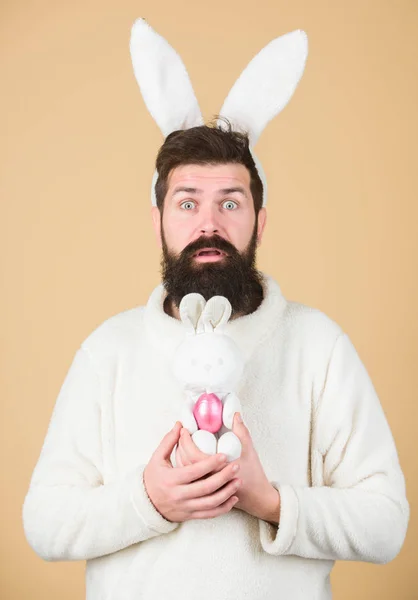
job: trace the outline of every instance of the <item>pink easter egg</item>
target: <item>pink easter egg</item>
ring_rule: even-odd
[[[199,428],[214,433],[218,432],[222,425],[222,415],[223,405],[220,399],[213,393],[210,394],[204,393],[199,398],[195,404],[193,413]]]

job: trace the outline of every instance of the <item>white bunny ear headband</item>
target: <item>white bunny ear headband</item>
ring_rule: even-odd
[[[249,146],[263,185],[263,207],[267,200],[267,183],[263,169],[252,149],[261,133],[269,121],[284,109],[292,96],[303,74],[308,52],[307,34],[301,30],[295,30],[271,41],[251,60],[232,87],[223,104],[219,116],[228,119],[232,125],[232,129],[246,132],[249,137]],[[130,50],[135,76],[147,107],[163,134],[164,138],[175,130],[186,129],[205,124],[186,69],[180,57],[162,36],[155,32],[144,19],[137,19],[132,27],[130,43]],[[151,198],[152,204],[156,207],[155,184],[159,175],[155,170],[152,182]],[[218,119],[217,126],[222,127],[223,122]]]

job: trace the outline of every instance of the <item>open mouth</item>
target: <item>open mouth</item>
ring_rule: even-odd
[[[205,249],[200,250],[193,256],[198,257],[208,257],[212,256],[214,257],[219,256],[219,257],[227,255],[224,252],[217,249],[211,248],[207,248]]]

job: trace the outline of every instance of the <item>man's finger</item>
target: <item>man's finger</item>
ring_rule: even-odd
[[[170,456],[175,446],[178,442],[182,425],[178,420],[173,429],[166,434],[155,451],[153,455],[155,457],[161,461],[167,461],[171,466]]]
[[[181,469],[175,469],[174,471],[177,484],[186,484],[201,478],[212,472],[221,464],[224,466],[226,465],[226,460],[221,462],[219,458],[219,452],[215,455],[211,456],[208,455],[206,459],[200,461],[190,465],[182,467]]]
[[[186,466],[187,465],[192,464],[184,450],[182,446],[182,440],[180,436],[179,442],[177,447],[177,451],[179,455],[182,465],[182,466]]]
[[[179,445],[177,445],[175,456],[176,467],[183,467],[184,465],[184,463],[183,463]]]
[[[180,445],[183,451],[187,456],[191,463],[196,462],[208,457],[209,455],[201,451],[196,445],[190,435],[187,429],[183,428],[184,429],[180,430],[184,432],[180,439]]]

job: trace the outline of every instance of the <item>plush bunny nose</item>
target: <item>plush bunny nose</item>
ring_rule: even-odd
[[[212,365],[208,364],[206,364],[204,368],[206,369],[204,370],[210,371],[212,369]]]

